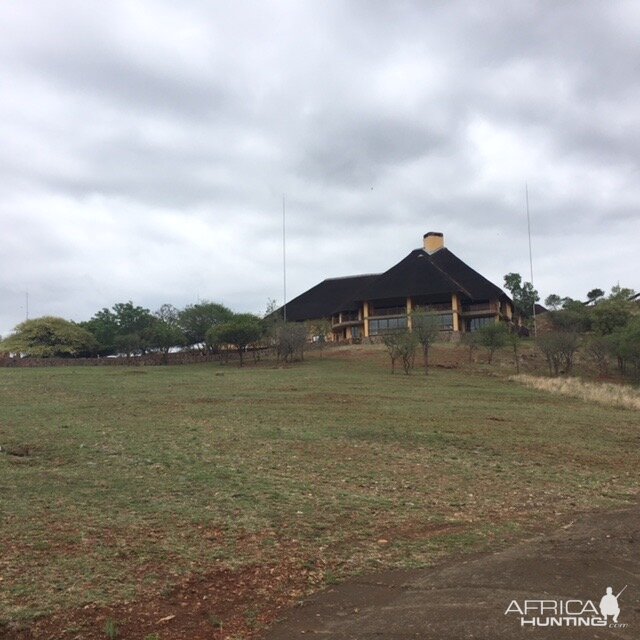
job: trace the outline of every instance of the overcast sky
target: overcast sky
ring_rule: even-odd
[[[236,310],[263,312],[270,297],[282,302],[282,194],[286,193],[288,293],[291,298],[327,277],[384,271],[420,245],[425,231],[443,231],[448,248],[499,286],[505,273],[516,270],[529,278],[525,183],[529,185],[535,284],[543,299],[551,292],[580,297],[593,287],[608,289],[617,282],[640,290],[640,2],[414,1],[164,1],[5,0],[0,6],[0,334],[5,335],[25,317],[25,292],[29,291],[29,316],[59,315],[79,322],[103,307],[129,300],[153,310],[168,301],[180,307],[203,298],[223,302]]]

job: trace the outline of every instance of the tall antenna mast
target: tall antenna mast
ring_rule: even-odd
[[[30,319],[29,318],[29,294],[27,290],[25,293],[25,299],[26,303],[25,307],[26,311],[26,320]]]
[[[530,219],[529,201],[528,190],[528,183],[525,183],[526,207],[527,216],[528,234],[530,269],[530,280],[533,289],[534,281],[533,271],[532,252],[531,230]],[[534,337],[537,337],[536,315],[535,302],[535,298],[532,303],[532,311],[533,325]]]
[[[286,274],[286,219],[285,196],[283,193],[282,206],[282,241],[283,263],[283,318],[286,325],[287,319],[286,308],[287,294],[286,283],[287,285]]]

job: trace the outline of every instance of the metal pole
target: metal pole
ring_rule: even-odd
[[[528,188],[528,184],[525,182],[526,204],[528,231],[529,252],[530,266],[530,279],[532,287],[533,289],[534,285],[532,254],[531,230],[530,219],[529,203]],[[538,336],[537,335],[536,316],[535,303],[535,298],[532,304],[532,309],[533,327],[534,337]]]
[[[285,196],[283,193],[282,208],[282,238],[283,246],[282,248],[283,254],[283,315],[285,325],[287,321],[286,308],[287,295],[286,284],[287,286],[286,277],[286,219]]]

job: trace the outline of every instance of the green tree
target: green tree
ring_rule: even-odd
[[[156,319],[148,328],[143,331],[143,337],[147,346],[151,350],[162,352],[164,363],[168,362],[168,355],[171,348],[185,346],[186,340],[181,328],[176,324],[172,324],[164,320]]]
[[[89,321],[82,323],[83,327],[90,331],[95,337],[99,345],[99,355],[108,355],[118,352],[124,352],[128,353],[137,352],[143,353],[149,348],[144,334],[156,320],[148,309],[135,305],[130,301],[125,303],[117,303],[110,309],[104,308],[95,314]]]
[[[605,300],[600,302],[593,310],[593,328],[598,335],[610,335],[617,329],[625,327],[630,320],[633,314],[633,303],[629,301],[627,297],[618,293],[613,293]]]
[[[206,301],[197,304],[188,306],[180,312],[179,319],[179,324],[183,331],[188,345],[193,346],[197,345],[201,350],[211,352],[215,349],[215,346],[207,341],[207,332],[214,327],[218,325],[229,321],[233,316],[233,312],[222,304]]]
[[[487,349],[489,357],[488,361],[491,365],[495,351],[502,348],[506,345],[509,333],[508,329],[504,323],[492,323],[483,326],[476,332],[479,345]]]
[[[115,351],[120,355],[124,355],[128,358],[132,356],[132,355],[141,354],[143,351],[140,334],[136,333],[128,333],[116,335],[114,342]]]
[[[151,313],[148,309],[135,305],[131,301],[124,303],[117,303],[113,305],[112,310],[118,329],[118,334],[122,335],[131,334],[140,334],[152,324],[154,319]]]
[[[51,357],[73,357],[94,355],[98,348],[98,344],[94,336],[84,328],[77,324],[58,317],[44,316],[44,317],[28,320],[16,326],[14,333],[4,340],[1,346],[3,350],[14,352],[27,356],[44,358]]]
[[[179,326],[180,310],[173,305],[168,303],[164,303],[159,309],[154,312],[154,316],[168,325],[173,326]]]
[[[635,379],[640,379],[640,317],[635,317],[625,326],[616,330],[608,337],[612,351],[617,358],[621,372],[626,374],[631,373]]]
[[[559,310],[562,305],[562,299],[559,295],[555,294],[550,294],[545,300],[545,306],[554,311]]]
[[[588,303],[595,304],[600,298],[604,297],[605,293],[604,291],[598,288],[594,288],[587,293],[587,299]]]
[[[589,331],[592,325],[592,315],[593,309],[580,301],[574,300],[570,298],[564,298],[562,302],[562,309],[551,311],[549,313],[549,318],[554,328],[561,331],[565,331],[581,333]]]
[[[504,276],[505,287],[511,292],[515,308],[519,315],[526,321],[530,319],[533,315],[534,306],[540,299],[539,295],[531,283],[522,281],[522,277],[517,273],[509,273]]]
[[[609,299],[621,299],[626,301],[630,301],[635,295],[635,291],[630,288],[621,287],[620,285],[615,285],[617,286],[612,287]]]
[[[437,340],[440,334],[440,321],[437,314],[421,312],[414,312],[411,316],[412,331],[415,336],[417,341],[421,346],[423,354],[423,360],[425,375],[428,375],[429,361],[429,350]]]
[[[95,338],[98,344],[98,355],[104,356],[116,353],[116,346],[115,342],[119,332],[119,328],[114,314],[109,309],[105,308],[98,312],[88,321],[79,324],[91,333]]]
[[[264,326],[262,320],[258,317],[252,314],[236,314],[230,320],[209,329],[206,342],[218,345],[229,344],[235,346],[238,353],[241,367],[243,366],[243,356],[249,346],[258,342],[264,334]]]

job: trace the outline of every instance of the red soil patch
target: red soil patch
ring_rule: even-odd
[[[321,578],[321,574],[301,567],[299,563],[284,562],[276,566],[252,566],[237,570],[223,569],[207,574],[190,576],[167,592],[109,606],[86,605],[82,608],[63,611],[37,620],[27,629],[0,629],[0,637],[18,640],[104,640],[107,621],[112,619],[118,630],[117,637],[129,640],[142,640],[156,633],[160,640],[222,640],[228,638],[249,638],[276,620],[280,611],[300,598]]]

